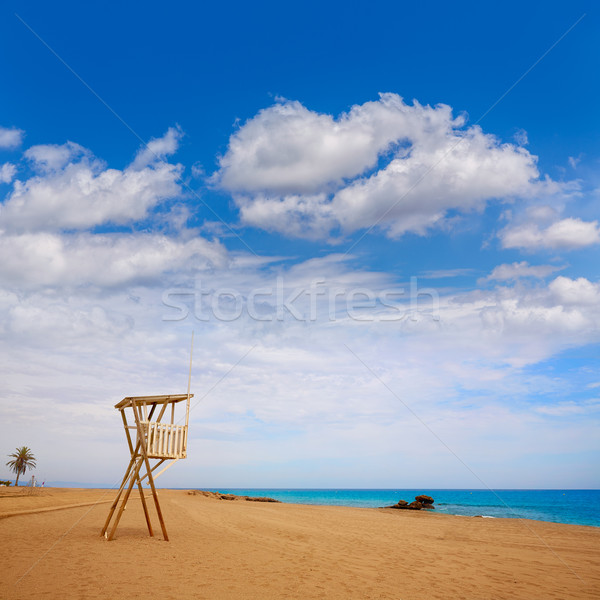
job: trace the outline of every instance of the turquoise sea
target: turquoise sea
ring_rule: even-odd
[[[259,496],[268,496],[286,503],[363,507],[380,507],[394,504],[401,499],[411,502],[417,494],[425,494],[434,498],[437,512],[456,515],[532,519],[552,522],[585,525],[600,527],[600,490],[491,490],[381,489],[281,489],[201,488],[207,490],[240,495]]]

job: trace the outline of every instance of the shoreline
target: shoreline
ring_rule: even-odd
[[[534,490],[512,489],[499,490],[477,489],[306,489],[273,488],[202,488],[200,489],[230,493],[271,495],[275,498],[286,503],[307,504],[321,506],[348,506],[377,508],[389,506],[397,503],[399,498],[410,503],[414,497],[424,494],[433,496],[435,512],[439,514],[448,514],[458,516],[519,519],[597,527],[600,527],[600,490]]]
[[[11,487],[0,487],[0,519],[19,514],[34,514],[41,511],[34,509],[21,509],[6,515],[7,499],[12,497],[29,498],[43,498],[52,493],[58,495],[58,505],[54,507],[47,507],[43,510],[59,510],[67,507],[64,503],[65,494],[76,493],[91,496],[100,493],[107,495],[107,499],[101,501],[106,503],[111,502],[113,497],[117,493],[117,488],[99,487],[53,487],[49,486],[32,488],[28,486]],[[404,492],[400,490],[380,490],[364,488],[351,488],[343,489],[329,488],[175,488],[156,488],[159,494],[166,491],[207,493],[228,496],[247,497],[249,492],[254,492],[264,497],[270,492],[302,492],[368,492],[375,491],[379,492],[388,491],[396,494]],[[423,510],[417,512],[429,512],[436,515],[468,518],[481,518],[485,519],[533,522],[579,526],[600,529],[600,524],[580,523],[529,517],[517,514],[513,516],[485,514],[485,510],[478,511],[472,510],[475,514],[464,514],[452,512],[447,512],[443,507],[447,505],[436,501],[434,510]],[[270,500],[290,505],[305,506],[340,507],[376,509],[389,510],[390,506],[383,506],[319,502],[304,502],[292,501],[288,499],[270,498]],[[445,492],[472,492],[468,489],[460,490],[430,489],[430,493]],[[529,492],[533,491],[542,492],[550,491],[563,492],[563,490],[519,490],[497,490],[504,492],[512,491],[517,492]],[[73,508],[86,505],[95,505],[95,500],[85,503],[75,503],[68,506]],[[468,505],[458,507],[471,509],[478,508],[485,509],[486,506]],[[568,490],[572,492],[596,492],[600,494],[600,490]],[[39,506],[44,500],[38,500],[33,503]],[[488,490],[472,490],[476,492],[488,492]],[[145,488],[147,494],[151,494],[149,488]]]

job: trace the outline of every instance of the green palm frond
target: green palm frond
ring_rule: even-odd
[[[28,447],[25,446],[18,448],[17,447],[15,452],[8,456],[13,459],[9,461],[5,464],[17,475],[15,485],[18,485],[19,476],[25,473],[27,469],[34,469],[36,466],[36,460],[31,450]]]

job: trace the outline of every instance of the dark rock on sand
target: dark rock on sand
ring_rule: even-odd
[[[263,502],[267,502],[280,503],[280,501],[267,497],[259,497],[239,496],[232,494],[223,494],[219,492],[214,492],[199,490],[191,490],[187,492],[190,495],[200,495],[220,500],[235,501],[240,500],[244,501]]]
[[[246,502],[247,501],[260,502],[266,502],[281,503],[281,501],[268,497],[245,497]]]

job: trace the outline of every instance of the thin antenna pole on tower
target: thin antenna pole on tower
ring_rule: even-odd
[[[190,354],[190,358],[189,371],[187,391],[186,414],[186,427],[189,422],[190,400],[191,379],[192,371],[193,348],[194,338],[194,331],[192,331],[191,343]]]

